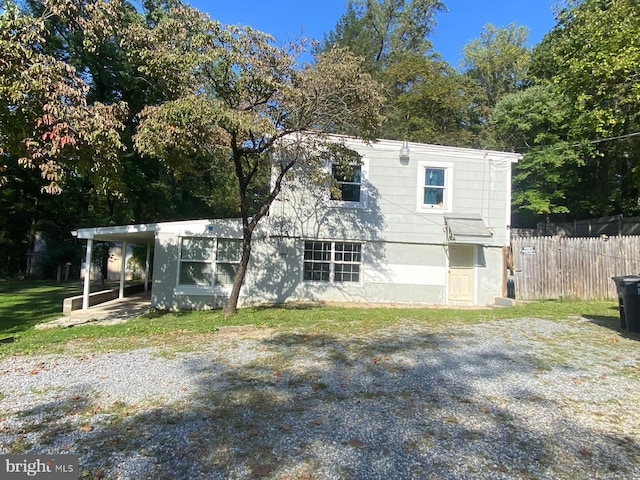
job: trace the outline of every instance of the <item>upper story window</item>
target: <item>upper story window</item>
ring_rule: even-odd
[[[242,253],[242,241],[237,239],[194,237],[183,237],[181,241],[178,285],[194,285],[205,286],[228,285],[232,284],[239,265]]]
[[[432,168],[428,167],[424,170],[425,176],[423,191],[423,205],[436,205],[440,207],[444,207],[445,195],[445,179],[446,169],[442,168]]]
[[[452,179],[453,169],[451,164],[435,162],[420,162],[418,167],[417,204],[418,211],[422,211],[426,212],[433,211],[451,211],[452,207]]]
[[[362,165],[342,165],[334,164],[332,167],[332,176],[337,186],[339,193],[331,191],[331,200],[336,200],[346,202],[361,202],[362,171]]]

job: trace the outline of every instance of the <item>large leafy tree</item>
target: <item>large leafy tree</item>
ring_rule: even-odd
[[[353,53],[364,59],[364,67],[371,72],[380,72],[396,61],[397,56],[409,53],[422,55],[433,47],[427,38],[435,26],[435,14],[445,9],[444,4],[438,0],[348,0],[345,12],[338,21],[334,30],[326,34],[320,51],[325,51],[336,46],[349,48]]]
[[[65,262],[71,260],[66,238],[89,203],[86,196],[88,179],[105,185],[114,179],[123,145],[121,137],[127,106],[119,100],[111,102],[97,102],[92,98],[88,75],[72,61],[72,54],[64,53],[59,41],[53,41],[51,26],[54,22],[65,21],[71,23],[73,32],[84,32],[87,38],[95,41],[108,35],[109,27],[118,15],[118,3],[97,1],[83,4],[69,1],[42,2],[29,6],[23,3],[20,9],[14,1],[0,1],[0,206],[0,268],[11,272],[24,271],[26,255],[33,230],[41,228],[43,219],[55,219],[58,226],[54,229],[57,245],[50,250],[52,261]]]
[[[573,140],[579,127],[578,118],[569,101],[550,84],[543,84],[533,86],[522,91],[504,95],[492,111],[489,123],[490,138],[488,143],[494,148],[509,150],[516,150],[523,153],[523,159],[514,167],[513,182],[513,201],[514,225],[526,225],[541,216],[547,217],[558,214],[565,214],[575,209],[577,192],[583,188],[583,182],[578,173],[583,164],[579,150]]]
[[[4,0],[1,5],[0,27],[0,151],[3,156],[2,170],[6,170],[8,161],[16,162],[27,168],[38,168],[45,183],[43,188],[52,193],[59,193],[66,166],[102,178],[110,178],[111,167],[118,159],[117,151],[122,147],[120,136],[122,114],[126,111],[126,105],[120,102],[106,104],[88,101],[89,86],[72,64],[57,58],[44,50],[47,18],[54,15],[71,16],[77,15],[78,5],[70,1],[44,2],[42,14],[36,17],[21,11],[12,0]],[[84,28],[90,38],[96,38],[104,34],[103,27],[108,25],[116,2],[103,2],[97,0],[77,28]]]
[[[137,116],[146,105],[159,103],[172,97],[171,92],[160,79],[141,74],[142,60],[126,54],[123,36],[129,26],[134,24],[141,28],[153,28],[170,9],[182,5],[181,0],[146,0],[140,12],[127,2],[120,2],[116,13],[109,18],[108,34],[97,36],[76,26],[80,20],[90,14],[86,7],[73,18],[54,16],[46,22],[48,33],[46,47],[55,57],[67,61],[83,74],[88,86],[87,101],[108,104],[123,102],[128,106],[128,114],[123,120],[124,127],[120,136],[124,148],[118,151],[117,163],[112,163],[111,176],[106,183],[103,176],[87,179],[90,212],[77,220],[79,224],[147,222],[187,217],[214,213],[221,216],[233,214],[233,208],[221,193],[228,192],[225,178],[199,165],[190,172],[176,173],[155,159],[142,157],[133,147],[133,139],[137,126]],[[29,0],[30,11],[39,12],[44,8],[38,0]]]
[[[224,314],[236,313],[240,289],[249,263],[253,232],[277,196],[288,173],[297,165],[305,163],[314,171],[325,162],[327,149],[335,149],[326,134],[335,132],[373,138],[380,119],[381,96],[378,85],[362,68],[357,58],[345,49],[331,49],[318,56],[316,63],[298,68],[296,54],[275,46],[272,37],[247,27],[225,26],[192,9],[182,8],[173,11],[171,16],[163,19],[151,30],[133,28],[130,32],[130,52],[145,61],[145,72],[164,80],[175,97],[159,105],[145,107],[141,114],[135,146],[141,151],[166,160],[170,166],[178,170],[194,155],[208,158],[212,165],[230,168],[235,178],[238,204],[243,227],[242,258]],[[269,185],[256,205],[254,192]],[[272,158],[277,149],[279,161],[272,165]],[[272,166],[271,184],[265,181]]]
[[[483,27],[480,37],[471,41],[463,47],[463,59],[462,63],[464,74],[471,82],[467,92],[472,105],[473,117],[473,124],[479,136],[483,135],[490,113],[502,96],[516,91],[524,87],[527,81],[527,72],[531,55],[529,50],[525,45],[528,35],[527,27],[511,24],[503,28],[497,28],[490,23]]]
[[[381,76],[390,93],[390,99],[387,111],[387,117],[381,133],[385,138],[408,139],[419,142],[457,146],[469,146],[477,143],[472,127],[472,108],[474,84],[465,77],[459,74],[446,62],[439,59],[437,55],[428,55],[407,54],[400,57],[385,70]]]
[[[385,121],[381,127],[380,137],[456,145],[469,145],[475,142],[470,133],[470,108],[472,101],[468,91],[474,86],[462,77],[433,50],[429,37],[435,26],[436,13],[446,10],[444,4],[436,0],[350,0],[345,11],[332,31],[327,34],[315,52],[322,52],[337,46],[345,47],[361,58],[365,69],[384,84],[387,99],[385,107]]]
[[[577,138],[592,146],[583,153],[584,166],[580,170],[580,175],[592,188],[584,193],[585,199],[574,212],[579,215],[604,215],[616,213],[634,214],[638,212],[640,169],[639,161],[640,143],[635,135],[640,129],[638,113],[640,109],[640,39],[637,34],[640,27],[640,10],[635,0],[585,0],[568,2],[558,15],[558,24],[535,49],[531,71],[537,78],[551,81],[560,93],[568,98],[580,119],[580,132]]]
[[[100,0],[52,2],[37,0],[26,0],[19,5],[4,1],[3,27],[5,55],[3,61],[1,125],[4,173],[4,185],[0,190],[0,257],[12,272],[23,269],[28,245],[41,219],[55,219],[58,229],[69,237],[55,240],[71,243],[70,231],[81,226],[160,221],[205,215],[226,216],[238,215],[231,176],[207,165],[206,158],[193,158],[191,170],[174,171],[155,158],[143,157],[133,148],[133,136],[137,127],[137,116],[146,105],[161,103],[172,95],[161,79],[143,75],[141,59],[125,54],[123,35],[133,23],[143,29],[153,28],[170,9],[181,5],[180,0],[145,0],[141,10],[126,1],[104,2]],[[103,117],[108,112],[119,114],[111,118]],[[46,122],[52,123],[48,133]]]

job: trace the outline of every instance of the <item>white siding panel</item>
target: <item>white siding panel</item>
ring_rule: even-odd
[[[364,276],[365,283],[370,283],[416,285],[444,286],[446,281],[447,267],[441,266],[407,265],[389,264],[382,270],[365,269]]]

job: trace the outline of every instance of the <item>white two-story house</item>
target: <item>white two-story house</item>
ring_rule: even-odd
[[[340,137],[347,147],[360,153],[361,161],[347,170],[336,168],[327,158],[327,167],[336,180],[334,187],[298,181],[285,183],[282,191],[254,234],[252,256],[240,297],[240,304],[303,302],[346,302],[453,305],[489,305],[502,295],[506,272],[505,249],[509,244],[512,166],[521,156],[513,153],[449,147],[386,140],[370,143]],[[77,230],[78,237],[93,240],[145,243],[154,246],[151,302],[154,307],[173,309],[220,307],[226,301],[240,257],[242,231],[239,220],[204,219],[200,220]]]

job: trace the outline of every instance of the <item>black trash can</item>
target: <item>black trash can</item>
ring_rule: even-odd
[[[636,275],[625,276],[611,277],[615,283],[617,288],[621,324],[621,328],[633,332],[640,332],[640,276]]]

